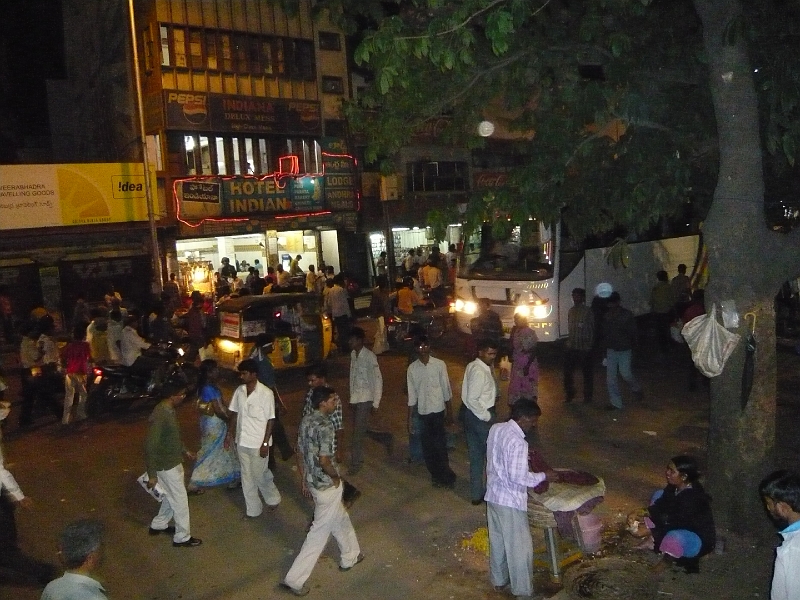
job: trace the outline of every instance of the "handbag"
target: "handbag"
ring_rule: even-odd
[[[214,416],[215,412],[212,400],[211,402],[202,401],[199,397],[196,402],[196,407],[199,413],[206,416]]]
[[[725,329],[716,319],[716,304],[713,304],[710,313],[696,317],[684,325],[681,333],[692,352],[692,359],[697,368],[707,377],[715,377],[721,374],[728,359],[738,343],[740,336]]]

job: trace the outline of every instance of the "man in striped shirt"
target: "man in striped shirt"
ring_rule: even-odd
[[[564,385],[566,402],[571,402],[575,396],[575,389],[573,381],[573,372],[576,366],[580,366],[583,376],[583,402],[588,403],[592,402],[593,392],[593,373],[592,350],[594,342],[594,314],[591,308],[586,305],[586,291],[582,288],[576,288],[571,292],[574,305],[568,312],[568,330],[569,334],[564,362]]]
[[[527,516],[527,488],[536,486],[545,480],[553,482],[558,481],[557,472],[534,473],[529,471],[528,446],[524,436],[537,425],[541,410],[534,400],[521,399],[512,405],[510,420],[491,426],[487,443],[487,490],[486,495],[490,553],[490,579],[496,590],[500,591],[507,586],[517,599],[533,598],[532,572],[533,558],[533,547]]]

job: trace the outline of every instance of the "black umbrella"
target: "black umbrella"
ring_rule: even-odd
[[[743,411],[746,408],[752,388],[754,375],[754,356],[757,345],[754,335],[756,319],[755,313],[748,313],[744,315],[746,323],[748,317],[752,315],[753,321],[752,327],[749,331],[745,340],[745,359],[743,368],[741,390],[741,407]]]

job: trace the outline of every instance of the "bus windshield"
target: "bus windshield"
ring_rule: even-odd
[[[471,279],[536,281],[553,278],[553,246],[551,230],[538,220],[531,220],[520,226],[513,228],[508,239],[497,239],[492,236],[492,225],[485,225],[465,238],[460,258],[458,277]]]

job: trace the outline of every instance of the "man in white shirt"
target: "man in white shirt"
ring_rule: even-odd
[[[773,473],[763,480],[759,487],[760,494],[768,511],[781,529],[780,534],[784,539],[776,551],[770,600],[794,600],[800,597],[800,474],[786,470],[780,470]]]
[[[393,437],[391,433],[369,429],[369,418],[371,413],[378,410],[382,395],[382,376],[376,356],[373,352],[364,346],[365,333],[361,328],[355,327],[350,330],[349,337],[349,346],[351,350],[350,377],[350,403],[353,409],[354,419],[354,425],[351,454],[351,464],[348,474],[354,475],[360,471],[363,465],[363,440],[366,435],[385,445],[388,454],[391,454],[393,447]]]
[[[137,320],[137,316],[129,316],[125,321],[125,326],[122,330],[120,338],[121,358],[121,363],[126,366],[131,367],[141,356],[142,350],[149,348],[151,344],[142,338],[138,333],[135,327]]]
[[[117,310],[112,310],[109,314],[107,324],[107,331],[106,336],[109,355],[110,360],[114,363],[122,363],[121,345],[122,333],[123,329],[121,312]]]
[[[101,563],[101,547],[103,527],[100,521],[85,519],[69,524],[61,534],[59,542],[59,554],[66,570],[63,576],[50,582],[43,591],[41,600],[70,600],[76,598],[83,600],[107,600],[105,590],[99,582],[91,576]]]
[[[512,405],[511,420],[491,426],[487,443],[487,490],[486,495],[490,553],[490,580],[497,591],[509,586],[511,593],[518,599],[533,597],[533,547],[527,515],[527,487],[534,487],[545,480],[558,481],[558,476],[555,472],[535,473],[529,471],[528,448],[525,435],[537,425],[541,410],[533,400],[521,399]]]
[[[229,408],[232,414],[226,437],[226,447],[234,438],[241,467],[241,482],[246,504],[246,517],[253,518],[260,516],[264,510],[259,491],[269,511],[276,509],[281,500],[281,496],[274,482],[274,477],[268,466],[269,451],[272,444],[271,434],[275,416],[275,403],[273,391],[258,381],[258,366],[255,360],[247,359],[239,363],[238,370],[243,384],[238,387],[234,393]]]
[[[484,479],[484,471],[486,459],[486,443],[490,428],[495,420],[495,401],[499,393],[493,371],[493,367],[497,354],[499,345],[496,340],[483,339],[478,341],[478,357],[469,364],[466,368],[462,386],[462,407],[461,412],[467,444],[470,469],[470,495],[472,504],[477,506],[483,502],[485,492]]]
[[[421,336],[417,343],[418,359],[409,366],[407,372],[409,432],[413,429],[412,424],[413,412],[416,405],[421,423],[421,442],[424,459],[431,476],[434,487],[453,488],[456,476],[449,465],[445,424],[453,422],[451,409],[452,391],[445,363],[430,355],[430,347],[427,337]]]

